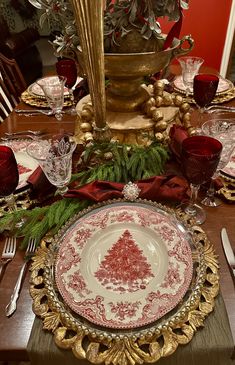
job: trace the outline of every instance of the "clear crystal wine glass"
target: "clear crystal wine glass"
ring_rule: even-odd
[[[204,61],[202,58],[198,57],[190,57],[186,56],[184,57],[180,57],[177,59],[180,64],[182,72],[182,78],[184,86],[185,86],[186,95],[187,97],[191,91],[192,94],[193,90],[193,81],[196,74],[198,74],[200,68]]]
[[[63,195],[68,190],[67,186],[71,178],[72,168],[72,156],[74,151],[76,147],[76,142],[69,136],[64,134],[62,135],[46,135],[41,138],[34,141],[28,145],[27,149],[27,153],[32,157],[37,160],[42,169],[50,183],[57,187],[56,193]]]
[[[51,77],[45,77],[38,80],[36,82],[41,88],[42,89],[48,103],[48,104],[56,118],[60,121],[62,118],[62,111],[64,103],[64,91],[66,80],[67,79],[63,76],[55,76]]]
[[[219,162],[220,156],[222,149],[222,144],[218,140],[211,137],[205,136],[195,135],[187,138],[183,140],[182,147],[181,160],[182,164],[183,172],[185,176],[190,183],[191,193],[190,201],[181,204],[181,208],[189,215],[193,217],[197,224],[202,224],[205,220],[206,217],[205,212],[202,207],[196,204],[198,192],[201,184],[205,183],[211,178],[215,171]]]
[[[207,191],[206,196],[201,203],[206,206],[215,207],[219,206],[223,202],[219,198],[215,196],[215,192],[214,181],[220,175],[220,171],[226,166],[229,161],[232,152],[235,146],[235,119],[230,119],[217,118],[215,119],[211,119],[202,124],[202,132],[204,135],[211,136],[215,138],[221,142],[223,146],[223,148],[219,162],[216,170],[212,177],[210,185]]]

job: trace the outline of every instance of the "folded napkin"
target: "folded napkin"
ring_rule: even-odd
[[[169,175],[171,176],[157,176],[150,178],[142,180],[136,181],[135,183],[139,190],[139,198],[151,200],[156,201],[166,201],[177,202],[182,201],[188,198],[187,194],[188,186],[188,182],[182,177]],[[118,183],[105,181],[97,181],[97,180],[81,187],[76,189],[70,189],[64,196],[69,198],[76,197],[76,198],[92,200],[92,201],[99,202],[110,199],[119,198],[123,198],[124,196],[123,190],[126,185],[122,183]]]
[[[45,200],[48,196],[52,194],[56,191],[56,187],[51,184],[46,177],[40,166],[30,175],[30,176],[27,180],[27,181],[30,185],[32,192],[32,196],[37,198],[40,202],[41,201]]]
[[[179,125],[173,124],[169,132],[170,141],[169,142],[169,146],[172,152],[178,161],[180,161],[181,155],[182,144],[183,140],[189,137],[189,133],[187,131],[184,127]]]

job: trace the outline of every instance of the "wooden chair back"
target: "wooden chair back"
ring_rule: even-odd
[[[14,59],[7,59],[4,55],[0,53],[0,113],[1,119],[5,119],[9,114],[14,107],[19,103],[21,94],[27,87],[26,83],[17,63]]]

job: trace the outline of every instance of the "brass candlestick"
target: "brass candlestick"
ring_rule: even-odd
[[[106,112],[105,85],[104,62],[103,30],[103,13],[105,4],[104,0],[88,1],[90,0],[71,0],[74,10],[75,19],[79,29],[80,42],[85,62],[85,71],[88,79],[89,89],[94,111],[94,115],[96,135],[96,139],[104,139],[105,134],[107,137]]]

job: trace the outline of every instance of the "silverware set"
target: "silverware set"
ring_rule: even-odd
[[[233,275],[234,280],[235,278],[235,256],[227,233],[226,228],[222,228],[221,233],[221,235],[222,243],[225,255],[230,268]]]
[[[215,104],[213,105],[212,105],[206,108],[206,112],[209,113],[214,113],[219,111],[226,112],[235,112],[235,107],[219,105]]]
[[[21,268],[15,285],[8,304],[5,309],[6,316],[8,317],[12,315],[15,311],[17,307],[17,301],[19,297],[23,279],[25,272],[30,261],[35,252],[36,248],[36,240],[31,238],[29,241],[25,254],[24,258],[24,262]],[[2,269],[14,258],[16,250],[16,237],[7,237],[5,243],[0,260],[0,277],[1,279],[4,273]]]
[[[7,141],[15,139],[24,138],[30,139],[34,139],[41,136],[46,133],[46,130],[23,130],[25,131],[11,132],[5,132],[3,137],[1,137],[1,141]]]
[[[3,269],[13,258],[15,254],[16,250],[16,238],[14,237],[8,237],[6,239],[2,254],[0,261],[0,277],[1,279]]]

